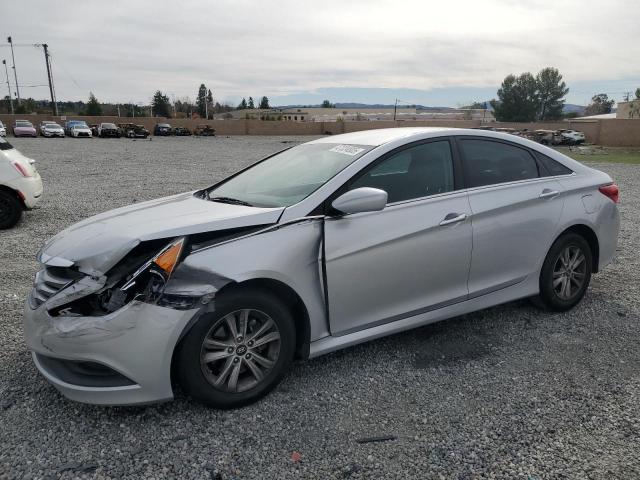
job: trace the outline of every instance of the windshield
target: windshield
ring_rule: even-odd
[[[48,128],[55,129],[59,129],[61,128],[60,125],[59,125],[55,123],[47,123],[46,125],[45,123],[45,128],[50,129]]]
[[[32,124],[28,121],[16,121],[16,126],[21,127],[32,127]]]
[[[170,125],[168,124],[158,124],[158,127],[161,128],[170,128]]]
[[[304,199],[342,170],[374,147],[370,146],[318,143],[300,145],[277,154],[259,163],[222,184],[209,192],[209,199],[229,202],[233,200],[259,207],[284,207],[292,205]]]
[[[104,123],[103,125],[102,123],[102,128],[115,129],[117,129],[116,128],[115,124],[109,123]]]

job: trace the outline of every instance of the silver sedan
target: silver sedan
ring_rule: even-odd
[[[605,267],[614,256],[619,228],[618,189],[610,177],[539,144],[510,135],[478,130],[423,128],[397,128],[330,136],[281,151],[210,187],[106,212],[67,228],[45,244],[38,256],[41,267],[25,308],[24,325],[27,342],[38,370],[69,399],[98,404],[140,404],[173,399],[172,379],[194,398],[217,408],[232,408],[258,400],[280,381],[294,359],[314,357],[362,342],[528,296],[543,309],[562,312],[575,306],[585,294],[592,274]]]

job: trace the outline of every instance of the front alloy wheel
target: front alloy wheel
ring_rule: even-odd
[[[251,309],[243,309],[231,313],[218,320],[211,328],[205,338],[200,352],[201,368],[205,377],[213,387],[230,392],[242,392],[257,386],[274,367],[278,359],[280,351],[280,332],[275,322],[266,313]]]
[[[265,290],[244,288],[222,293],[214,299],[215,310],[200,317],[182,340],[176,352],[176,369],[177,379],[188,394],[207,405],[222,409],[239,407],[253,402],[264,396],[279,383],[292,363],[296,344],[296,331],[291,311],[285,303]]]

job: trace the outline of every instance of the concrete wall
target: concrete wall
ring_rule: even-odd
[[[338,134],[371,129],[399,127],[434,127],[473,128],[481,125],[480,120],[439,120],[417,121],[351,121],[325,122],[299,122],[248,120],[209,120],[171,119],[144,117],[129,118],[68,116],[67,119],[83,119],[89,124],[95,124],[103,122],[120,123],[130,122],[143,125],[152,132],[156,123],[169,123],[174,126],[182,126],[192,129],[199,124],[210,124],[219,135],[311,135]],[[640,119],[602,119],[597,120],[533,123],[504,123],[492,122],[490,126],[532,130],[541,129],[570,129],[584,131],[587,142],[607,146],[640,146]],[[7,127],[11,127],[15,119],[28,119],[36,126],[43,120],[53,120],[64,124],[60,118],[46,115],[16,115],[0,114],[0,119]]]

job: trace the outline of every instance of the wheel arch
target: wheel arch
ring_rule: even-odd
[[[559,234],[554,241],[554,242],[563,235],[567,233],[575,233],[583,237],[587,242],[591,250],[593,263],[592,268],[593,273],[597,273],[599,269],[599,263],[600,249],[598,237],[594,230],[590,227],[584,224],[576,224],[568,227]]]

